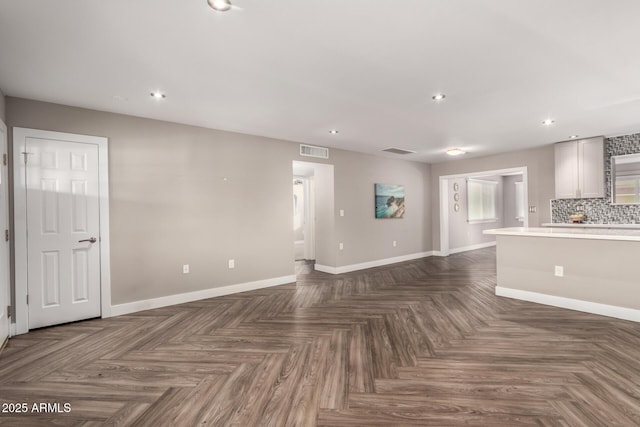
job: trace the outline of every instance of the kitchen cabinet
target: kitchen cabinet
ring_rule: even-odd
[[[591,138],[555,144],[555,195],[557,199],[594,198],[605,197],[604,158],[604,137],[599,137]]]

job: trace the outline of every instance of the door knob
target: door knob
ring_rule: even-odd
[[[94,237],[92,237],[88,239],[81,240],[77,241],[80,243],[81,242],[87,242],[94,243],[98,240]]]

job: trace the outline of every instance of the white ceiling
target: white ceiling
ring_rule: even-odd
[[[468,150],[467,158],[558,142],[570,136],[618,135],[640,131],[640,0],[541,0],[535,1],[483,0],[235,0],[233,4],[243,9],[222,13],[211,10],[205,0],[0,0],[0,89],[8,95],[376,154],[382,156],[433,162],[448,160],[442,151],[453,146]],[[392,145],[418,153],[402,156],[379,152]],[[148,93],[159,88],[168,95],[164,101],[153,100]],[[440,91],[448,96],[437,104],[430,97]],[[557,123],[548,129],[540,123],[549,116]],[[337,136],[328,134],[334,128],[341,130]]]

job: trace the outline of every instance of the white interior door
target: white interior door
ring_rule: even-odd
[[[24,143],[26,195],[28,304],[29,329],[101,316],[99,224],[100,220],[98,158],[98,145],[50,139],[27,137]]]
[[[10,305],[9,280],[9,245],[8,232],[9,228],[8,219],[8,164],[6,129],[4,122],[0,121],[0,219],[0,233],[2,234],[0,238],[0,348],[9,335],[9,325],[8,306]]]

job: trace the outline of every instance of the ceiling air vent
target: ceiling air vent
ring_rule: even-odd
[[[329,159],[329,152],[328,148],[322,147],[313,146],[304,144],[300,144],[300,155],[303,156],[313,157],[320,158]]]
[[[390,148],[383,149],[382,151],[388,152],[401,155],[411,154],[415,154],[416,152],[414,151],[402,149],[394,147],[390,147]]]

